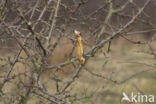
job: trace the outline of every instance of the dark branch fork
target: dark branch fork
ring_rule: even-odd
[[[43,46],[41,42],[35,33],[32,27],[30,26],[32,25],[30,21],[27,21],[27,20],[20,9],[17,9],[19,14],[20,14],[20,15],[22,19],[23,20],[24,20],[26,24],[28,29],[31,33],[34,37],[35,36],[36,41],[37,41],[39,46],[42,50],[43,52],[43,56],[46,56],[47,54],[47,53]]]

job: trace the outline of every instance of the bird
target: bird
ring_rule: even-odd
[[[78,57],[80,64],[84,64],[85,60],[85,58],[83,56],[83,49],[82,38],[80,34],[81,34],[79,31],[75,30],[74,32],[77,37],[77,45],[78,53]]]

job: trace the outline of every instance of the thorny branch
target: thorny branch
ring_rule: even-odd
[[[0,9],[0,35],[0,40],[6,40],[9,44],[12,40],[16,45],[12,44],[10,50],[14,50],[8,54],[14,57],[6,59],[6,63],[0,63],[0,74],[1,78],[0,83],[1,96],[7,99],[9,103],[13,100],[19,104],[26,104],[32,100],[31,97],[33,95],[38,104],[42,103],[51,104],[70,104],[78,102],[78,103],[86,99],[94,99],[95,95],[101,96],[102,90],[100,94],[94,91],[88,95],[86,90],[81,93],[83,83],[75,85],[76,83],[80,83],[79,79],[83,82],[80,77],[89,75],[94,76],[100,79],[103,79],[116,85],[121,85],[138,76],[148,72],[155,72],[156,65],[140,62],[132,61],[124,63],[136,64],[151,68],[144,70],[138,71],[134,74],[122,80],[113,79],[111,75],[103,75],[104,71],[100,73],[96,72],[92,71],[92,67],[88,66],[93,63],[89,62],[101,55],[101,53],[105,55],[105,59],[107,60],[107,54],[113,54],[111,53],[105,52],[105,47],[108,42],[108,51],[111,52],[110,48],[114,43],[112,41],[120,37],[133,44],[142,45],[146,45],[150,52],[146,52],[146,54],[150,55],[156,60],[156,56],[155,47],[152,45],[156,37],[154,32],[156,31],[155,24],[149,20],[150,16],[145,11],[147,5],[150,5],[151,0],[146,0],[143,6],[140,8],[135,0],[119,1],[118,2],[114,0],[95,1],[83,0],[77,1],[73,0],[69,1],[57,0],[45,0],[31,1],[23,0],[23,2],[15,0],[16,1],[3,0]],[[76,53],[78,48],[76,44],[77,40],[74,35],[73,30],[77,29],[81,32],[82,43],[84,46],[84,56],[85,60],[84,64],[80,64],[78,56]],[[133,34],[137,34],[150,33],[153,35],[149,40],[143,41],[129,38],[128,36],[135,37]],[[16,87],[15,94],[17,98],[15,99],[11,94],[7,93],[7,87],[10,83]],[[133,28],[138,22],[150,27],[150,29],[143,30],[139,30]],[[89,79],[86,76],[84,81],[87,86],[94,87],[94,85],[90,86],[89,80],[93,80],[94,77]],[[92,4],[100,2],[95,8]],[[0,44],[3,50],[4,44]],[[155,73],[151,75],[155,79]],[[76,90],[80,87],[80,92]],[[87,9],[92,7],[94,10]],[[104,67],[108,63],[104,63]],[[12,93],[9,89],[8,92]],[[133,9],[130,8],[132,5]],[[10,98],[4,97],[9,96]],[[95,100],[97,100],[96,96]]]

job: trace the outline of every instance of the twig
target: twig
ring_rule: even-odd
[[[46,49],[49,48],[52,35],[52,33],[56,23],[56,19],[58,14],[59,8],[61,1],[62,0],[58,0],[57,3],[54,15],[53,21],[51,25],[49,34],[46,39],[47,39],[46,42]]]

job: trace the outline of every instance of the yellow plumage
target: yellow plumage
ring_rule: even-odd
[[[78,56],[80,64],[84,64],[85,58],[84,60],[83,54],[83,50],[82,37],[80,36],[80,32],[79,32],[75,30],[75,33],[77,37],[77,42]]]

